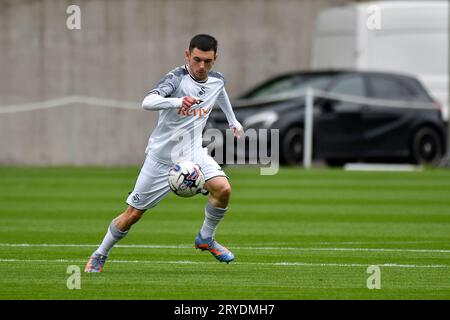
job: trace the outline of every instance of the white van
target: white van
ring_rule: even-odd
[[[449,6],[448,1],[375,1],[326,9],[319,14],[315,31],[311,65],[312,69],[340,69],[345,68],[374,71],[398,72],[415,76],[423,83],[430,93],[441,105],[444,118],[448,121],[449,113],[449,47]]]

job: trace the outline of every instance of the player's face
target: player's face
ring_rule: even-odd
[[[188,50],[185,51],[185,57],[188,63],[190,71],[197,80],[204,80],[208,77],[208,73],[212,68],[215,62],[217,55],[213,50],[207,51],[203,51],[195,47],[191,52]]]

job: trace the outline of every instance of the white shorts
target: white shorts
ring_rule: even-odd
[[[149,155],[147,155],[136,182],[133,192],[130,193],[126,201],[127,204],[137,209],[144,210],[149,209],[157,205],[167,194],[170,190],[168,183],[168,172],[172,166],[164,163],[159,162]],[[214,159],[206,153],[206,149],[203,149],[198,163],[205,177],[205,181],[218,176],[228,177]]]

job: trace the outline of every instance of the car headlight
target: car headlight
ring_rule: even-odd
[[[248,117],[243,121],[243,125],[245,129],[250,127],[257,128],[270,128],[273,124],[275,122],[279,119],[279,117],[277,113],[273,111],[264,111]]]

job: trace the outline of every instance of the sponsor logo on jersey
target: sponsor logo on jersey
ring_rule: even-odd
[[[178,110],[178,114],[184,116],[193,116],[204,117],[206,116],[210,113],[211,109],[212,108],[206,108],[208,109],[202,108],[197,108],[193,109],[193,108],[180,107]]]

